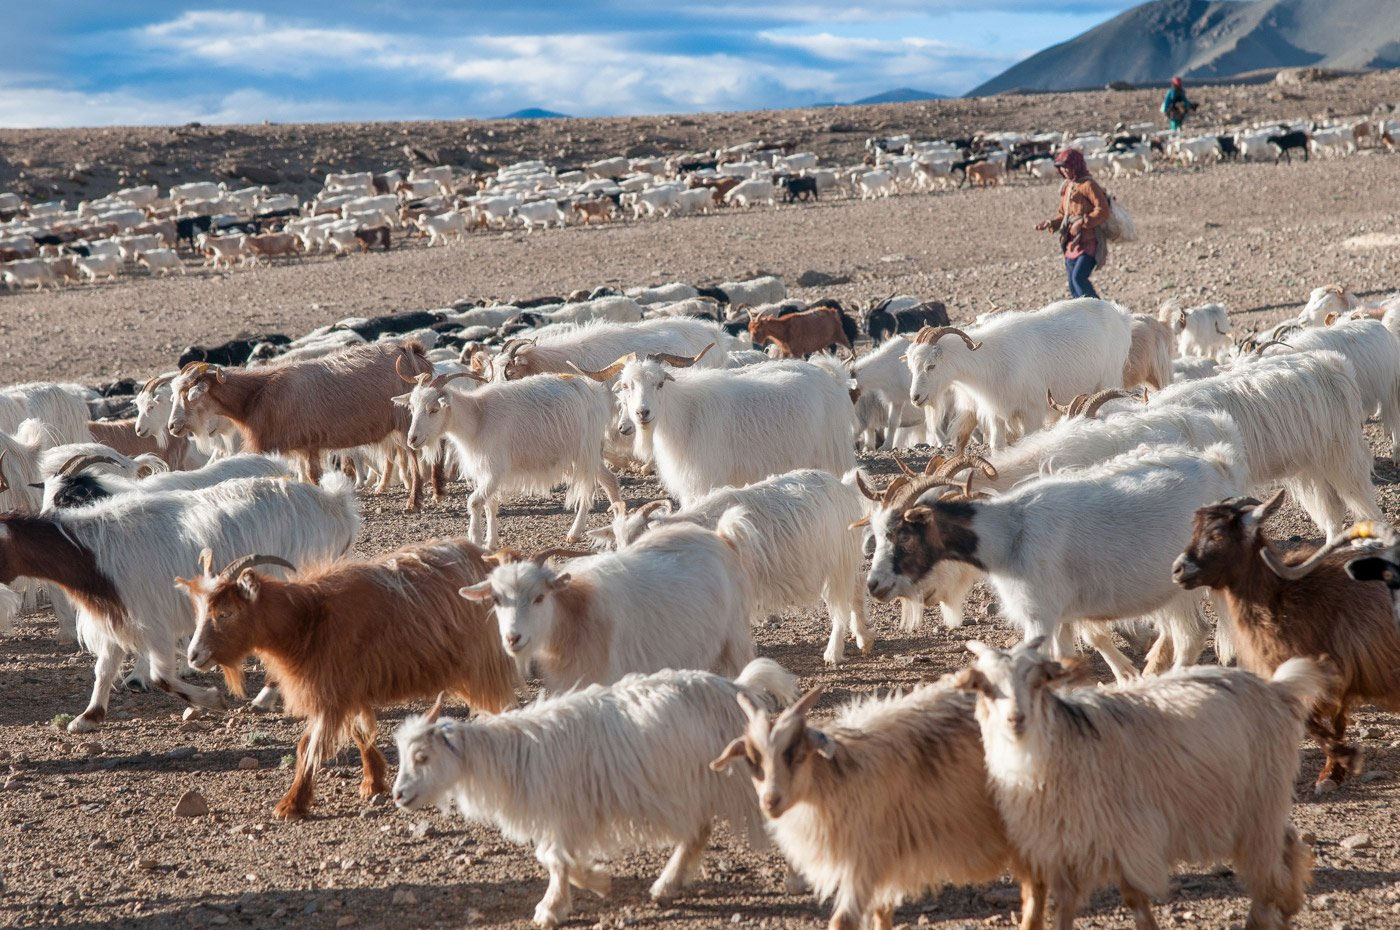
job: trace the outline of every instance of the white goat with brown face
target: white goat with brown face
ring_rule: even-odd
[[[567,539],[572,542],[581,537],[596,487],[601,484],[617,515],[626,511],[619,487],[603,459],[603,441],[610,422],[611,406],[607,388],[591,379],[570,375],[544,374],[507,382],[488,382],[467,371],[435,376],[423,374],[412,380],[413,390],[393,400],[411,413],[406,444],[432,462],[444,437],[456,446],[462,475],[476,484],[468,500],[470,514],[469,539],[493,549],[498,544],[497,509],[503,493],[547,494],[559,482],[569,483],[565,501],[577,511]],[[458,389],[449,384],[460,377],[481,383],[473,390]]]

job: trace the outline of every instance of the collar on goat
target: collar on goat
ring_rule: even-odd
[[[914,339],[915,344],[934,344],[942,337],[946,335],[955,335],[962,339],[969,349],[975,351],[981,347],[983,343],[974,341],[969,335],[959,328],[950,326],[935,327],[926,325],[917,332]]]

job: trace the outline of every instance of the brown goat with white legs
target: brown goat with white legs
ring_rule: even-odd
[[[1343,544],[1368,532],[1368,524],[1362,524],[1323,547],[1299,548],[1283,557],[1263,535],[1262,526],[1283,502],[1283,490],[1265,504],[1251,498],[1233,498],[1202,508],[1195,513],[1192,542],[1173,566],[1173,579],[1185,588],[1209,587],[1225,595],[1239,666],[1260,676],[1268,676],[1285,661],[1297,656],[1326,657],[1338,674],[1308,722],[1308,732],[1326,754],[1326,762],[1316,781],[1319,787],[1328,780],[1339,783],[1360,769],[1360,750],[1343,742],[1350,707],[1364,702],[1400,711],[1400,636],[1389,591],[1382,585],[1359,584],[1348,575],[1347,564],[1357,554],[1334,551]]]
[[[191,422],[202,422],[212,413],[229,419],[242,434],[244,451],[260,453],[283,453],[300,457],[305,477],[315,484],[320,480],[323,452],[381,444],[395,445],[402,442],[392,398],[401,392],[402,378],[433,371],[420,342],[383,342],[351,347],[333,354],[301,362],[251,369],[229,369],[195,361],[186,366],[172,384],[174,401],[168,427],[174,436],[183,436]],[[408,511],[417,511],[421,494],[416,469],[410,471]]]
[[[253,570],[258,563],[292,567],[282,559],[247,555],[214,575],[206,549],[201,576],[176,581],[188,591],[197,613],[196,630],[187,654],[191,665],[202,670],[220,666],[232,691],[243,694],[243,660],[256,654],[281,689],[288,711],[309,721],[298,744],[296,770],[291,788],[274,809],[278,819],[301,819],[312,803],[315,773],[349,735],[360,750],[363,768],[362,797],[388,792],[386,759],[373,744],[377,730],[376,706],[432,697],[442,691],[454,692],[475,709],[497,713],[515,704],[519,677],[515,664],[506,656],[488,610],[457,595],[459,587],[480,583],[487,573],[481,550],[462,538],[419,543],[363,561],[341,561],[279,580]]]
[[[1023,876],[988,787],[984,756],[972,698],[951,689],[946,682],[921,686],[906,695],[861,700],[844,706],[835,721],[817,728],[806,720],[822,691],[815,689],[774,720],[740,696],[739,701],[749,715],[748,728],[710,766],[721,771],[738,759],[746,763],[772,836],[788,860],[822,898],[834,897],[829,930],[891,930],[893,909],[905,898],[949,882],[987,882],[1008,870]],[[1043,889],[1022,880],[1022,930],[1042,927]]]

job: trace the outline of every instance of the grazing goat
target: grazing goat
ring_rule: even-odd
[[[205,671],[220,666],[231,691],[243,696],[243,663],[250,654],[259,657],[284,694],[288,711],[309,721],[298,744],[296,770],[291,787],[274,809],[278,819],[301,819],[311,806],[316,772],[350,736],[359,748],[363,769],[361,797],[388,793],[386,761],[374,744],[377,727],[375,707],[452,691],[477,709],[497,713],[513,705],[519,680],[514,665],[502,650],[486,611],[456,595],[461,585],[479,582],[487,571],[480,551],[468,541],[448,539],[415,544],[365,560],[345,560],[299,572],[283,558],[256,554],[239,557],[215,575],[209,549],[201,553],[201,574],[176,581],[188,593],[198,620],[187,652],[191,666]],[[269,563],[295,572],[288,580],[278,580],[254,569]]]
[[[603,460],[603,443],[611,416],[610,398],[605,386],[574,375],[543,374],[506,382],[487,382],[468,392],[448,388],[451,381],[458,378],[481,379],[468,371],[437,376],[419,374],[410,392],[393,399],[411,415],[406,440],[410,450],[421,451],[430,463],[435,463],[443,438],[454,444],[462,474],[476,484],[468,499],[470,518],[468,536],[494,550],[498,540],[497,512],[501,495],[514,492],[547,493],[560,481],[568,481],[566,503],[577,511],[567,539],[571,542],[581,538],[595,489],[601,485],[618,515],[626,509],[617,481]]]
[[[1173,864],[1229,858],[1252,898],[1246,925],[1254,930],[1282,930],[1303,905],[1313,857],[1288,822],[1302,720],[1325,687],[1326,672],[1314,661],[1296,658],[1282,665],[1267,682],[1241,670],[1198,667],[1113,688],[1066,688],[1079,671],[1041,655],[1035,640],[1003,652],[974,641],[975,665],[959,675],[958,685],[975,693],[990,789],[1012,845],[1034,882],[1055,896],[1058,928],[1069,930],[1084,899],[1097,887],[1115,881],[1139,928],[1155,928],[1149,899],[1166,895]]]
[[[241,454],[215,460],[198,469],[186,471],[174,471],[143,475],[138,471],[134,477],[118,472],[103,473],[89,470],[90,466],[100,464],[121,465],[116,459],[99,453],[66,462],[64,467],[45,475],[40,512],[84,506],[122,494],[209,488],[228,480],[243,478],[279,478],[292,477],[286,461],[261,455]]]
[[[631,848],[664,844],[675,848],[666,866],[650,889],[652,899],[668,901],[691,881],[701,861],[715,820],[724,818],[735,832],[746,832],[754,847],[767,848],[754,796],[739,782],[713,773],[705,765],[743,723],[738,696],[758,707],[792,699],[796,678],[767,658],[747,664],[734,680],[697,670],[665,670],[649,675],[630,675],[608,687],[594,685],[493,717],[466,720],[440,719],[440,703],[422,717],[409,717],[395,734],[401,762],[393,793],[396,804],[405,811],[440,806],[454,798],[465,816],[493,822],[510,840],[534,844],[537,859],[549,872],[549,887],[533,913],[536,925],[554,928],[572,912],[571,884],[605,896],[611,876],[594,865],[597,859]]]
[[[534,659],[545,688],[553,693],[588,684],[609,684],[632,672],[653,672],[665,668],[698,668],[733,676],[754,656],[749,622],[752,600],[742,567],[722,525],[718,532],[687,524],[659,528],[628,549],[570,560],[565,572],[550,566],[547,560],[560,550],[548,550],[526,559],[509,550],[489,557],[498,563],[486,580],[460,589],[462,597],[494,606],[503,645],[522,667]]]
[[[1263,534],[1263,524],[1277,511],[1286,493],[1281,491],[1264,504],[1252,498],[1231,498],[1200,509],[1195,516],[1193,539],[1173,566],[1173,578],[1184,588],[1208,587],[1224,594],[1240,667],[1264,677],[1271,674],[1284,662],[1296,656],[1325,656],[1337,673],[1309,720],[1308,731],[1325,753],[1326,763],[1316,779],[1319,792],[1325,782],[1338,783],[1361,768],[1360,750],[1344,743],[1348,712],[1359,702],[1400,710],[1400,638],[1390,593],[1384,587],[1355,583],[1348,575],[1348,563],[1357,553],[1335,551],[1353,539],[1372,534],[1364,523],[1321,547],[1302,547],[1283,556]]]
[[[305,477],[313,483],[321,480],[323,452],[379,444],[392,439],[396,426],[393,397],[397,394],[405,364],[412,375],[433,371],[421,344],[385,342],[353,347],[320,358],[253,369],[230,369],[192,362],[172,383],[173,402],[168,427],[173,436],[184,437],[191,422],[202,422],[215,413],[228,419],[241,433],[244,450],[261,453],[278,452],[298,457]],[[420,491],[416,479],[409,493],[408,510],[418,509]]]
[[[1046,476],[987,500],[941,499],[936,494],[958,482],[938,475],[890,485],[871,520],[876,546],[867,582],[871,595],[883,602],[895,597],[921,599],[920,581],[944,560],[963,562],[985,572],[1006,616],[1029,636],[1056,636],[1056,653],[1065,654],[1073,621],[1105,658],[1120,681],[1137,673],[1111,640],[1101,621],[1152,616],[1163,626],[1163,636],[1147,662],[1149,672],[1165,664],[1165,642],[1173,642],[1171,661],[1177,668],[1195,661],[1205,641],[1196,599],[1170,583],[1170,565],[1189,537],[1191,516],[1204,503],[1240,492],[1245,476],[1238,451],[1222,443],[1203,450],[1144,446],[1091,468]]]
[[[200,707],[221,707],[218,690],[193,687],[179,679],[177,664],[180,640],[195,630],[189,603],[171,586],[171,580],[194,564],[201,549],[208,547],[227,558],[235,552],[271,552],[290,559],[332,558],[350,547],[360,523],[350,483],[334,474],[320,488],[276,479],[241,479],[201,490],[122,495],[86,506],[42,516],[0,515],[0,584],[10,584],[18,576],[54,582],[77,607],[79,640],[97,653],[94,690],[88,708],[67,726],[71,733],[91,732],[105,719],[109,693],[126,652],[146,656],[156,686]]]
[[[1007,870],[1023,874],[990,793],[973,700],[951,689],[946,679],[897,696],[861,698],[844,706],[834,722],[817,727],[806,718],[822,691],[813,690],[774,720],[744,697],[739,700],[748,717],[747,729],[710,766],[723,771],[740,759],[745,763],[771,834],[785,856],[822,899],[834,898],[829,930],[891,930],[893,909],[908,896],[921,895],[948,882],[988,882]],[[1043,892],[1023,880],[1022,930],[1040,928]]]
[[[869,654],[874,636],[867,624],[860,575],[864,555],[859,534],[850,527],[867,512],[860,492],[830,473],[809,468],[780,474],[739,488],[720,487],[692,502],[688,508],[672,513],[669,502],[656,501],[643,505],[610,530],[589,531],[596,539],[611,535],[619,548],[631,546],[652,527],[687,522],[713,529],[724,519],[730,528],[730,537],[755,593],[755,618],[773,610],[824,601],[833,627],[823,658],[829,666],[842,662],[846,637],[853,632],[862,654]]]
[[[1217,362],[1223,360],[1229,352],[1232,342],[1229,317],[1225,308],[1219,304],[1208,304],[1186,309],[1180,308],[1175,301],[1168,301],[1160,308],[1158,319],[1177,334],[1177,356],[1182,357],[1194,356],[1214,358]]]
[[[842,311],[831,307],[820,307],[779,317],[771,316],[750,316],[749,333],[755,346],[773,342],[789,358],[803,358],[837,344],[851,351],[852,345],[843,328]]]
[[[600,369],[626,353],[651,354],[694,355],[710,344],[729,346],[733,341],[711,322],[694,319],[659,318],[632,324],[596,322],[531,338],[510,339],[492,362],[493,377],[497,380],[512,380],[546,372],[568,373],[576,366],[583,369]],[[720,367],[723,362],[723,353],[717,353],[714,357],[703,362],[702,367]]]
[[[602,371],[583,372],[603,382],[619,376],[614,389],[623,411],[635,428],[638,451],[654,458],[659,481],[684,507],[715,487],[742,485],[797,468],[820,468],[839,476],[854,467],[855,417],[847,388],[816,366],[796,361],[773,362],[732,370],[698,370],[690,368],[704,353],[688,358],[669,356],[624,356]]]
[[[1091,297],[1054,303],[1034,313],[1000,314],[966,332],[953,327],[930,327],[920,331],[906,354],[911,376],[911,401],[917,406],[934,405],[954,386],[975,405],[979,417],[989,429],[992,450],[1006,447],[1008,438],[1041,428],[1049,412],[1044,403],[1047,390],[1064,397],[1120,386],[1131,345],[1132,317],[1116,305]]]

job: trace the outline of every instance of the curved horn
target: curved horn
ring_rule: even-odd
[[[235,578],[245,570],[260,565],[272,565],[286,568],[291,571],[296,571],[296,567],[288,561],[277,556],[256,554],[244,556],[229,563],[218,575],[222,578]]]
[[[601,382],[606,382],[614,377],[628,364],[636,359],[636,353],[632,352],[620,357],[604,369],[595,371],[582,368],[572,362],[567,362],[568,366],[577,373]]]
[[[897,454],[893,454],[893,459],[904,475],[909,478],[914,478],[919,477],[919,473],[910,468]]]
[[[67,460],[56,473],[65,476],[75,475],[91,465],[102,464],[121,465],[120,461],[106,454],[76,455]]]
[[[1051,390],[1047,388],[1046,393],[1046,400],[1049,407],[1054,410],[1065,416],[1071,415],[1071,409],[1069,405],[1060,404],[1055,401]]]
[[[942,337],[946,335],[955,335],[962,339],[970,350],[975,351],[982,346],[982,342],[975,342],[971,337],[958,327],[946,326],[939,327],[925,326],[916,334],[914,342],[922,344],[934,344]]]
[[[4,474],[4,465],[5,459],[9,450],[0,450],[0,494],[9,490],[9,484]]]
[[[500,353],[505,356],[508,361],[514,358],[515,353],[524,345],[534,345],[536,341],[532,338],[522,337],[517,337],[508,340],[503,346]]]
[[[1262,356],[1265,351],[1270,348],[1277,345],[1281,345],[1288,348],[1293,348],[1282,339],[1272,339],[1266,342],[1255,345],[1252,350],[1255,355]]]
[[[479,383],[487,383],[487,379],[470,371],[452,372],[439,376],[431,382],[431,386],[435,388],[442,388],[453,380],[461,378],[469,378]]]
[[[551,547],[535,553],[530,556],[531,561],[540,564],[551,558],[578,558],[596,554],[590,550],[579,550],[560,547]]]
[[[213,571],[212,566],[213,552],[211,548],[206,547],[201,550],[198,560],[202,575],[207,576],[213,576]]]
[[[978,469],[987,479],[996,479],[999,475],[997,469],[986,459],[978,455],[964,454],[955,457],[947,461],[934,474],[938,477],[951,477],[966,469]]]
[[[522,561],[524,558],[519,551],[509,548],[503,548],[482,556],[482,561],[490,565],[494,565],[498,566],[510,563]]]
[[[947,459],[943,454],[939,453],[934,455],[926,464],[923,471],[923,475],[941,475],[943,469],[947,463]]]
[[[857,489],[868,499],[877,502],[881,500],[881,496],[870,488],[865,482],[861,474],[858,470],[855,477]]]
[[[1094,418],[1097,413],[1104,405],[1113,400],[1130,397],[1136,399],[1136,392],[1117,388],[1100,391],[1087,400],[1082,409],[1082,415],[1086,418]]]
[[[663,507],[669,508],[671,504],[669,500],[663,498],[647,502],[640,507],[637,512],[644,517],[648,516],[655,511]]]
[[[435,702],[426,713],[424,717],[425,722],[431,724],[435,724],[438,720],[443,709],[445,692],[439,692]]]
[[[410,377],[403,372],[401,365],[404,355],[400,355],[396,358],[394,367],[397,374],[403,382],[413,385],[417,385],[418,381],[417,377]]]
[[[1260,550],[1260,557],[1275,574],[1287,580],[1298,580],[1310,574],[1327,556],[1357,539],[1375,538],[1392,541],[1395,535],[1393,530],[1386,527],[1379,527],[1369,521],[1357,524],[1337,538],[1328,541],[1304,561],[1295,565],[1285,564],[1267,545]]]
[[[1229,333],[1220,329],[1218,321],[1214,321],[1213,325],[1217,334],[1223,336],[1229,336]]]
[[[676,355],[665,353],[653,353],[648,356],[649,360],[660,361],[675,367],[688,367],[694,365],[711,349],[716,345],[712,342],[703,348],[700,353],[692,357]]]
[[[188,363],[181,369],[180,374],[182,375],[193,372],[201,375],[206,372],[211,367],[210,363],[198,361],[193,361]]]
[[[163,374],[158,374],[147,381],[137,393],[140,394],[149,393],[153,393],[161,387],[173,380],[174,376]]]
[[[899,492],[909,485],[910,479],[902,475],[896,477],[884,490],[881,502],[882,506],[889,506]]]

